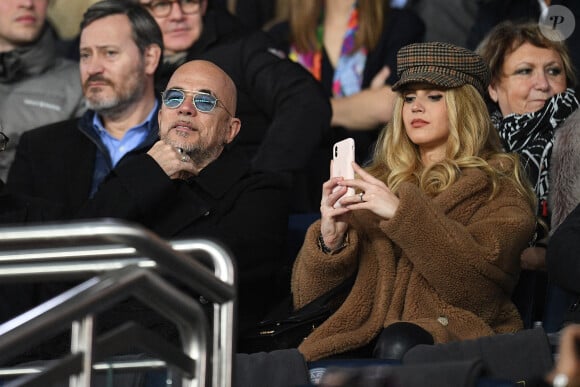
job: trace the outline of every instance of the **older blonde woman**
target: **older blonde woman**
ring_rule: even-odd
[[[580,125],[580,114],[577,109],[579,105],[573,89],[576,84],[576,78],[565,41],[549,34],[536,23],[516,23],[507,21],[494,27],[481,44],[478,51],[491,68],[491,82],[488,90],[494,111],[492,116],[507,151],[518,153],[538,198],[537,215],[546,227],[539,227],[536,242],[522,253],[522,267],[528,269],[545,269],[545,246],[548,234],[546,228],[554,230],[574,208],[580,199],[580,133],[577,129]]]

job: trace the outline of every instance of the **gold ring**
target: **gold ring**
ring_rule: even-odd
[[[360,192],[359,195],[361,203],[362,202],[364,202],[363,195],[364,197],[364,192]]]

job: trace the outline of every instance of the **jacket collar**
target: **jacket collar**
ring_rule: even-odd
[[[16,82],[26,77],[40,74],[53,67],[56,62],[56,43],[51,28],[45,27],[39,39],[31,45],[20,47],[8,52],[0,53],[0,82],[5,83]]]
[[[249,161],[242,155],[240,151],[224,149],[221,155],[214,161],[201,171],[199,175],[185,181],[174,181],[179,185],[178,192],[174,200],[179,203],[187,203],[187,205],[180,205],[178,214],[170,215],[161,219],[156,219],[154,224],[148,226],[160,235],[166,237],[173,237],[181,235],[189,226],[195,223],[200,219],[212,213],[220,202],[249,171]]]
[[[226,147],[217,159],[211,163],[196,176],[189,179],[190,182],[193,182],[215,199],[223,197],[237,181],[238,181],[250,170],[250,163],[239,151],[232,149]]]
[[[97,133],[93,127],[93,118],[96,111],[88,110],[80,117],[78,126],[79,130],[91,140],[97,147],[100,151],[106,153],[106,149]],[[148,124],[148,133],[145,141],[138,146],[134,151],[130,152],[131,153],[150,148],[158,139],[159,131],[157,115],[161,102],[158,100],[157,108]]]

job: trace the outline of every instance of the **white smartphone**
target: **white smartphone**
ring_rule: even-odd
[[[348,138],[333,144],[333,159],[331,177],[342,177],[345,179],[354,179],[354,170],[351,163],[355,161],[355,143],[352,138]],[[342,197],[354,195],[355,191],[354,188],[348,188],[347,192]],[[336,208],[341,207],[339,199],[334,206]],[[335,191],[340,188],[336,186]]]

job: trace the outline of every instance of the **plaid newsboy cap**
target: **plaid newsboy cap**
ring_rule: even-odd
[[[490,72],[488,67],[480,56],[469,50],[452,44],[440,42],[413,43],[400,49],[397,54],[397,74],[400,80],[394,84],[392,89],[398,91],[410,83],[427,83],[447,89],[461,86],[465,84],[472,84],[484,97],[490,80]]]

